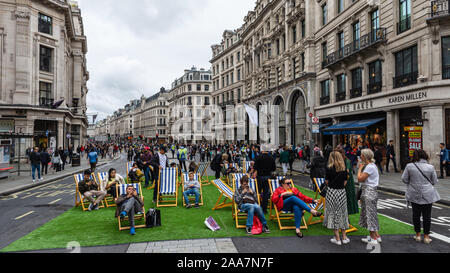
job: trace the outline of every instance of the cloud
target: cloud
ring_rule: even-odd
[[[182,75],[184,70],[194,65],[199,68],[210,69],[211,45],[220,43],[224,29],[235,29],[240,27],[247,12],[254,7],[254,0],[132,0],[122,1],[100,0],[79,0],[86,35],[88,42],[88,52],[87,59],[90,78],[88,85],[89,91],[87,101],[89,113],[99,113],[98,121],[102,119],[128,104],[130,100],[138,99],[143,95],[148,97],[158,92],[161,86],[169,89],[173,81]]]

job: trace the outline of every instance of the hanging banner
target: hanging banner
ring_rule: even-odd
[[[407,131],[408,135],[408,142],[409,156],[412,157],[415,150],[423,149],[423,127],[404,127],[406,133]]]

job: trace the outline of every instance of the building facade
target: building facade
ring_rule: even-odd
[[[170,141],[176,141],[188,144],[201,142],[206,140],[210,142],[213,138],[211,126],[212,122],[207,118],[211,115],[209,107],[211,105],[212,79],[211,70],[202,69],[198,70],[195,66],[190,69],[184,71],[184,75],[173,82],[172,87],[168,95],[169,116],[168,131]]]
[[[84,33],[83,22],[80,9],[75,1],[62,1],[48,0],[44,1],[24,0],[1,0],[0,6],[0,133],[7,133],[11,136],[22,134],[30,136],[22,145],[23,151],[26,147],[37,146],[44,148],[49,147],[53,148],[84,145],[86,141],[88,122],[86,111],[87,82],[89,78],[86,59],[87,47],[87,39]]]

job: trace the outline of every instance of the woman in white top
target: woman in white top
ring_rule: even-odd
[[[377,208],[378,196],[377,188],[379,184],[379,176],[378,169],[375,163],[374,154],[371,149],[365,149],[361,151],[361,158],[359,162],[358,178],[358,182],[361,183],[361,195],[360,199],[361,203],[361,211],[359,224],[360,226],[369,230],[370,234],[371,235],[361,240],[366,243],[376,244],[381,243],[381,238],[379,234],[378,235],[379,227]]]
[[[115,169],[109,169],[108,174],[101,184],[101,189],[102,191],[106,191],[107,193],[115,198],[117,198],[116,193],[116,186],[119,184],[125,184],[125,181],[123,177],[117,173]]]

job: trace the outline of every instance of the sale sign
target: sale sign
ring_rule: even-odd
[[[416,150],[423,149],[423,127],[405,127],[405,132],[408,132],[408,138],[409,152],[409,156],[413,156],[414,151]]]

